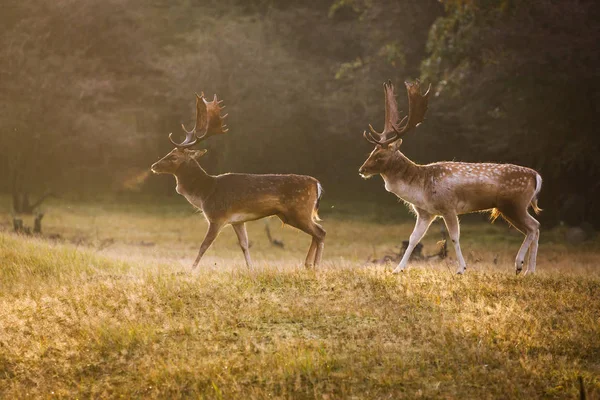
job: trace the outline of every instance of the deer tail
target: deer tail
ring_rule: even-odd
[[[315,204],[312,215],[313,220],[317,221],[321,221],[321,220],[318,214],[319,207],[322,196],[324,192],[324,191],[321,184],[317,181],[316,183],[317,187],[317,196]]]
[[[539,214],[542,210],[538,205],[538,197],[542,187],[542,178],[540,174],[536,172],[536,187],[531,201],[531,205],[535,214]]]

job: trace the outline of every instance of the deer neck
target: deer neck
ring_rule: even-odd
[[[194,160],[189,160],[189,161],[181,165],[174,174],[177,182],[176,191],[187,199],[191,203],[201,208],[201,204],[214,190],[216,181],[214,176],[207,174],[205,170]]]
[[[425,175],[423,167],[413,162],[404,155],[400,151],[396,151],[394,157],[389,161],[386,169],[381,174],[384,181],[386,190],[395,194],[402,199],[418,206],[418,205],[424,201],[423,194]]]

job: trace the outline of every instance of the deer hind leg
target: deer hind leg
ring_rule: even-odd
[[[540,232],[538,228],[535,233],[535,236],[533,240],[529,249],[529,258],[528,267],[526,273],[535,273],[537,257],[538,247]]]
[[[417,218],[415,226],[409,240],[409,244],[399,264],[393,271],[394,275],[395,274],[402,272],[406,267],[413,251],[416,246],[421,240],[427,231],[430,225],[435,218],[436,217],[423,210],[415,208],[414,208],[417,214]]]
[[[315,267],[321,263],[322,255],[324,248],[324,239],[326,235],[326,231],[324,230],[322,226],[315,222],[313,222],[314,228],[317,232],[316,239],[313,235],[313,240],[316,240],[316,251],[315,255],[314,262]]]
[[[518,274],[522,271],[526,254],[529,249],[530,253],[528,271],[532,273],[535,272],[535,266],[537,254],[540,223],[528,213],[526,209],[521,210],[514,207],[507,207],[499,209],[506,220],[525,235],[525,238],[517,254],[515,261],[515,265],[516,273]]]
[[[246,264],[249,269],[252,268],[252,263],[249,250],[249,245],[246,227],[245,223],[238,224],[231,224],[236,234],[241,248],[243,252],[245,258]]]
[[[457,259],[458,259],[459,267],[456,274],[463,274],[466,269],[466,263],[462,254],[459,241],[460,235],[460,228],[458,216],[455,214],[449,214],[443,216],[448,232],[450,238],[454,246],[455,251]]]
[[[526,231],[526,236],[515,260],[516,272],[517,274],[521,272],[523,268],[526,255],[528,250],[530,250],[530,262],[533,256],[534,263],[537,256],[537,239],[539,236],[539,222],[526,211],[523,212],[521,219]],[[535,270],[535,265],[529,265],[528,269],[532,274]]]
[[[298,228],[312,236],[312,240],[311,245],[309,249],[305,263],[306,268],[312,265],[317,266],[320,264],[324,247],[324,239],[326,235],[326,231],[317,223],[312,220],[306,229]]]
[[[320,263],[324,246],[324,240],[327,232],[319,224],[312,220],[312,216],[311,215],[304,217],[286,215],[280,217],[284,222],[312,236],[312,241],[306,257],[305,264],[306,267],[316,266]]]
[[[218,235],[223,225],[219,223],[209,222],[209,227],[205,237],[201,245],[199,252],[195,261],[192,267],[192,270],[196,268],[202,257],[214,241]]]
[[[313,237],[312,240],[310,248],[309,248],[305,262],[305,266],[308,268],[312,266],[314,263],[316,255],[316,253],[318,245],[317,241],[315,237]]]

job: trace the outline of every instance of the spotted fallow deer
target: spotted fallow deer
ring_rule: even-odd
[[[526,254],[529,249],[528,272],[535,272],[540,223],[527,212],[530,205],[537,214],[541,211],[537,204],[538,195],[541,189],[542,179],[537,172],[529,168],[507,164],[450,162],[441,162],[425,165],[418,165],[407,158],[399,149],[404,135],[412,130],[423,121],[428,106],[429,88],[425,94],[421,94],[420,83],[405,82],[408,94],[409,113],[400,121],[393,86],[390,81],[384,84],[385,102],[385,120],[383,132],[377,133],[370,124],[370,132],[365,131],[362,136],[376,146],[359,170],[360,175],[365,179],[378,174],[382,176],[386,190],[395,194],[414,210],[417,220],[404,256],[393,272],[398,273],[405,269],[414,248],[420,241],[434,219],[441,216],[444,220],[455,250],[459,265],[457,273],[464,273],[466,266],[459,243],[460,233],[458,215],[467,213],[490,210],[493,221],[500,215],[526,236],[516,258],[516,274],[522,271]]]
[[[182,143],[175,142],[169,133],[169,139],[176,147],[161,159],[152,165],[151,170],[158,174],[173,174],[176,180],[176,191],[183,196],[194,206],[202,211],[209,224],[208,230],[192,268],[196,267],[204,254],[216,238],[223,227],[230,224],[236,233],[248,267],[252,266],[245,223],[272,215],[276,215],[285,223],[307,233],[313,237],[305,262],[306,266],[318,265],[321,259],[326,232],[318,223],[318,207],[323,191],[320,183],[313,177],[289,174],[281,175],[266,175],[231,173],[213,176],[205,172],[199,163],[200,159],[208,150],[192,150],[191,147],[211,136],[224,134],[229,131],[223,123],[226,116],[221,116],[221,103],[215,94],[214,101],[208,102],[203,95],[196,95],[196,126],[188,132],[182,124],[186,137]]]

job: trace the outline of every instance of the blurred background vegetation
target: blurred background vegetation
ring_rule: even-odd
[[[356,171],[372,147],[360,135],[369,122],[380,128],[384,117],[381,83],[389,78],[397,82],[418,77],[434,86],[428,119],[402,146],[407,157],[421,163],[443,160],[513,162],[537,169],[545,179],[540,204],[545,210],[541,220],[550,226],[560,220],[575,224],[587,221],[600,228],[600,210],[593,205],[600,192],[600,138],[598,131],[600,14],[597,0],[445,0],[408,0],[386,1],[358,0],[184,0],[176,2],[164,0],[22,0],[4,4],[0,19],[0,192],[13,195],[16,206],[49,193],[76,198],[123,196],[135,191],[158,197],[176,196],[171,177],[148,177],[148,166],[172,148],[166,135],[193,119],[194,92],[218,93],[228,107],[230,134],[209,140],[204,165],[208,172],[303,173],[320,178],[330,199],[372,202],[396,200],[384,191],[380,180],[361,181]],[[401,91],[399,105],[406,110],[406,98]]]

